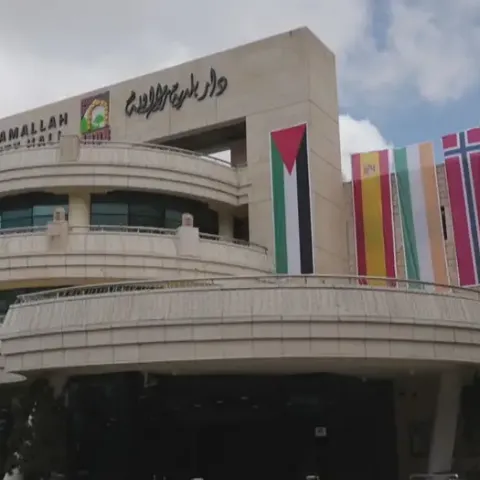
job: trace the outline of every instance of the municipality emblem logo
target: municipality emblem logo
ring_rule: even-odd
[[[83,99],[81,102],[81,108],[80,131],[81,135],[85,140],[98,141],[108,141],[111,139],[110,122],[110,94],[108,91]]]

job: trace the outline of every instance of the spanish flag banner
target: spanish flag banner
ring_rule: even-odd
[[[352,155],[352,181],[357,270],[359,276],[368,276],[396,278],[396,268],[394,230],[392,200],[391,179],[390,181],[391,170],[388,150],[379,151]],[[375,284],[385,284],[385,281],[368,281],[364,283]]]

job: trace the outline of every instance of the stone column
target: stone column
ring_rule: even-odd
[[[90,192],[80,191],[78,192],[72,192],[69,196],[69,225],[71,226],[73,231],[87,231],[90,224]]]
[[[60,163],[67,162],[74,162],[78,161],[80,153],[80,138],[75,135],[62,135],[60,138],[60,142],[58,152],[58,159]]]
[[[428,473],[451,472],[460,404],[460,399],[463,382],[463,378],[459,371],[454,370],[441,372],[437,396],[435,416],[430,447],[428,466]]]

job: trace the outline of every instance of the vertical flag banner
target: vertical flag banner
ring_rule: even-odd
[[[479,284],[480,264],[480,230],[479,226],[480,198],[480,128],[474,128],[469,130],[444,136],[442,140],[445,160],[445,170],[452,218],[459,282],[460,286],[473,286]]]
[[[276,271],[281,274],[306,274],[314,272],[312,216],[309,162],[307,140],[307,124],[303,124],[275,131],[270,133],[271,173],[272,189]]]
[[[442,224],[434,151],[432,143],[422,143],[394,150],[395,175],[397,186],[405,258],[406,276],[407,280],[417,280],[434,283],[448,284],[448,274]]]
[[[352,183],[357,264],[357,271],[359,276],[373,276],[395,278],[396,270],[394,231],[390,170],[389,151],[372,152],[352,155]],[[373,284],[386,284],[381,281],[367,281]]]

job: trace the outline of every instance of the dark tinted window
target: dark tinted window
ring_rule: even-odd
[[[4,229],[34,226],[43,226],[52,221],[55,209],[60,207],[64,208],[68,216],[68,195],[57,195],[45,193],[34,193],[21,195],[5,197],[0,200],[0,228]]]
[[[218,214],[209,208],[207,204],[197,201],[168,195],[129,191],[120,191],[103,194],[95,194],[91,196],[91,225],[96,226],[126,226],[165,228],[174,229],[181,225],[181,220],[183,213],[191,213],[194,217],[194,223],[203,233],[218,234]]]
[[[443,232],[444,240],[447,240],[448,238],[447,223],[446,218],[446,214],[445,207],[443,206],[441,206],[441,212],[442,228]]]

